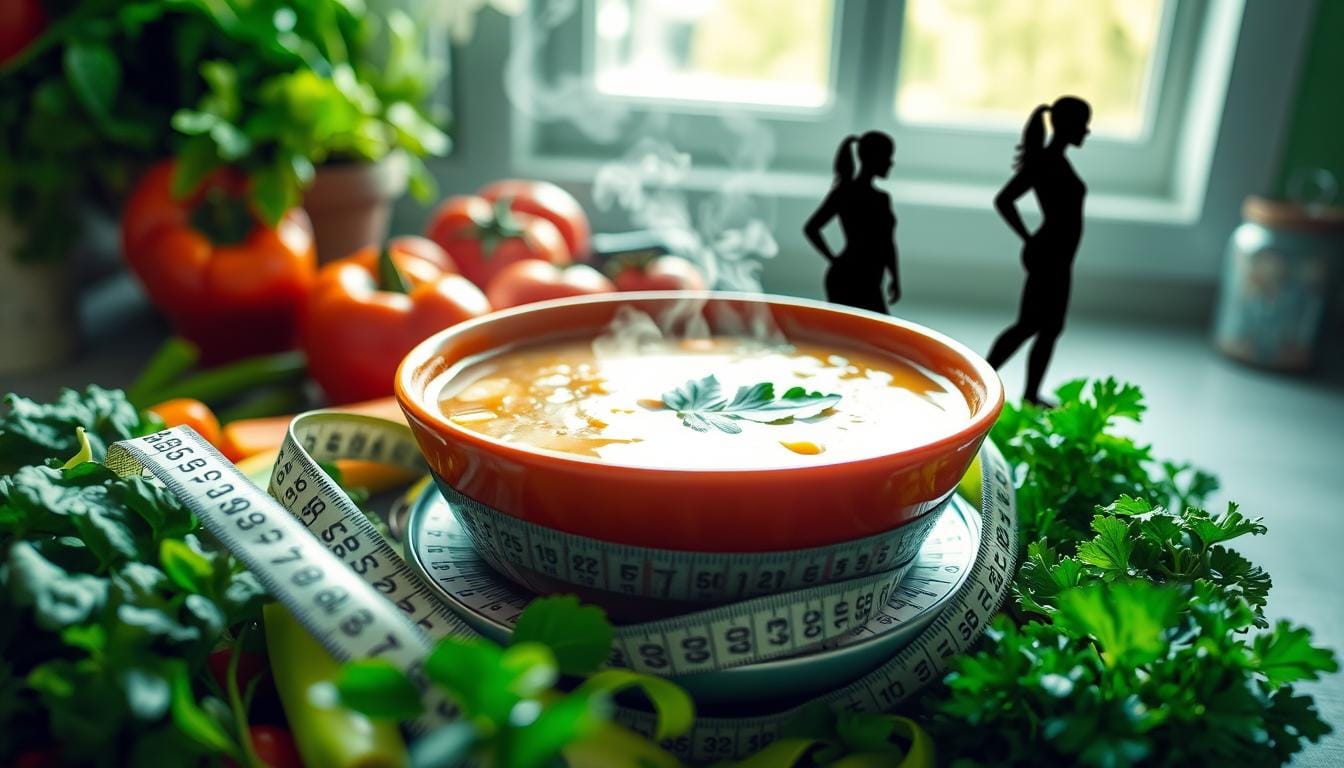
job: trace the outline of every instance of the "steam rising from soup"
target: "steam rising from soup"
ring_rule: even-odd
[[[596,340],[562,339],[501,351],[483,359],[469,360],[447,372],[438,402],[444,415],[456,425],[507,443],[599,459],[610,464],[696,470],[797,467],[867,458],[920,445],[957,430],[969,420],[969,406],[960,392],[946,379],[912,363],[887,354],[845,345],[787,341],[770,327],[748,319],[741,327],[742,335],[712,335],[696,324],[679,338],[668,338],[650,318],[626,314],[613,329]],[[742,388],[755,388],[759,404],[762,383],[770,384],[776,404],[784,404],[786,394],[840,395],[837,402],[811,416],[771,421],[759,412],[742,419],[713,404],[734,401]],[[667,394],[712,375],[722,391],[717,401],[705,398],[713,422],[729,425],[700,431],[687,425],[697,422],[665,404]]]

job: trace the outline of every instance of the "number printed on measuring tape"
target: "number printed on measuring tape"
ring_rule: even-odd
[[[902,530],[854,542],[793,552],[722,555],[629,548],[533,526],[448,492],[455,526],[410,521],[412,567],[320,467],[319,462],[355,458],[422,470],[416,445],[406,426],[365,416],[316,411],[294,419],[277,459],[266,495],[188,428],[176,428],[116,444],[109,450],[108,465],[123,474],[149,471],[179,497],[337,659],[385,657],[425,687],[422,665],[435,637],[477,635],[474,625],[507,634],[543,576],[580,587],[651,599],[711,603],[714,607],[618,628],[613,662],[658,675],[743,670],[779,657],[820,658],[840,647],[870,641],[919,618],[927,625],[883,666],[817,700],[839,711],[886,711],[943,673],[948,658],[974,643],[1002,602],[1011,579],[1016,543],[1014,497],[1007,466],[991,443],[982,447],[982,507],[977,513],[930,514]],[[681,758],[702,761],[744,756],[779,738],[781,727],[797,710],[749,718],[699,718],[690,732],[663,745]],[[653,714],[620,706],[617,719],[640,733],[654,733]],[[415,724],[417,732],[451,715],[451,708],[431,691],[426,696],[439,720],[425,718]]]
[[[179,427],[112,445],[106,463],[121,475],[148,471],[199,517],[203,525],[338,659],[383,658],[399,666],[425,690],[430,713],[419,725],[423,728],[444,720],[451,709],[438,691],[429,691],[422,667],[434,637],[450,633],[476,635],[438,601],[427,586],[307,452],[297,452],[293,441],[286,442],[272,479],[273,498],[264,493],[191,429]],[[377,580],[363,578],[350,559],[375,558]],[[327,433],[330,422],[317,415],[309,423]],[[410,467],[417,456],[412,445],[404,460]]]

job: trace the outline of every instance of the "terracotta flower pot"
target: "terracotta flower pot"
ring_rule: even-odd
[[[387,234],[392,205],[406,190],[408,173],[405,158],[398,152],[377,163],[344,163],[321,166],[317,169],[313,183],[306,193],[303,204],[313,224],[319,261],[323,263],[344,257],[368,245],[381,242]]]
[[[6,213],[0,211],[0,375],[9,375],[50,368],[68,359],[76,345],[78,326],[68,268],[65,262],[20,263],[16,256],[23,234]]]

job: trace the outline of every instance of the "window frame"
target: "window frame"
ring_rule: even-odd
[[[629,148],[638,137],[658,137],[691,156],[691,168],[681,183],[687,190],[712,190],[730,179],[745,191],[785,198],[812,198],[829,183],[834,150],[841,136],[874,128],[890,131],[898,144],[896,164],[887,186],[894,202],[961,209],[982,208],[1007,178],[1020,128],[995,127],[990,129],[917,128],[900,125],[894,113],[899,46],[883,46],[901,30],[905,0],[836,0],[831,79],[833,95],[823,107],[809,108],[635,99],[591,90],[585,97],[604,107],[626,111],[625,129],[615,141],[595,142],[568,125],[513,112],[510,153],[518,166],[561,181],[587,182],[599,167],[616,159],[611,147]],[[1200,214],[1209,179],[1193,171],[1209,168],[1220,130],[1223,102],[1230,90],[1229,74],[1238,46],[1246,0],[1171,0],[1173,21],[1164,43],[1162,103],[1154,121],[1170,121],[1171,128],[1156,126],[1149,140],[1160,138],[1164,145],[1142,164],[1148,175],[1136,176],[1138,144],[1097,136],[1072,158],[1089,185],[1088,217],[1164,223],[1193,223]],[[584,35],[593,33],[594,0],[581,0],[574,15],[558,28],[530,67],[534,73],[570,73],[591,73],[592,55]],[[766,168],[737,166],[723,148],[744,144],[744,129],[773,142],[774,157]],[[535,24],[530,3],[513,23],[512,44],[518,44],[518,33]]]
[[[1166,0],[1154,61],[1150,64],[1149,79],[1158,82],[1146,92],[1145,130],[1134,138],[1122,138],[1095,131],[1088,138],[1084,150],[1071,157],[1092,191],[1125,197],[1154,198],[1171,197],[1175,182],[1171,173],[1185,121],[1183,110],[1199,52],[1196,42],[1208,11],[1208,0]],[[898,46],[883,50],[881,65],[873,67],[880,73],[865,101],[872,106],[860,119],[898,138],[898,158],[894,178],[924,182],[952,179],[966,183],[993,183],[1007,172],[1022,129],[1021,124],[975,124],[943,122],[905,122],[897,115],[895,101],[899,77],[900,52]],[[902,0],[884,22],[885,35],[891,39],[902,39],[906,3]]]

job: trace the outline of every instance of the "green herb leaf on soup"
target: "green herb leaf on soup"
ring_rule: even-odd
[[[793,387],[776,399],[773,383],[766,382],[740,387],[732,399],[728,400],[722,395],[720,384],[713,374],[698,380],[691,380],[680,386],[663,394],[661,400],[666,407],[675,411],[685,426],[700,432],[706,432],[713,428],[728,434],[739,434],[742,428],[733,420],[747,420],[762,423],[771,423],[814,417],[835,406],[841,399],[841,395],[808,392],[802,387]]]

